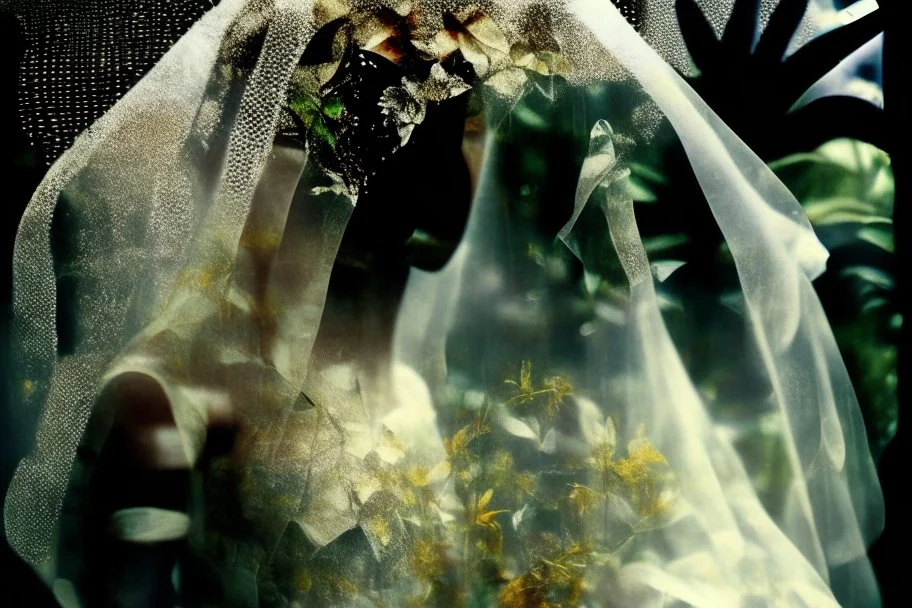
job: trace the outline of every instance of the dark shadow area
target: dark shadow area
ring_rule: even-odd
[[[3,216],[2,229],[2,275],[0,279],[0,366],[4,373],[0,374],[0,489],[4,496],[16,464],[23,454],[27,440],[18,434],[18,417],[15,412],[15,403],[9,383],[9,347],[11,304],[12,258],[14,241],[19,219],[33,191],[37,186],[45,170],[21,126],[16,99],[19,62],[25,50],[25,42],[21,35],[19,23],[9,14],[0,14],[0,35],[7,43],[0,64],[0,128],[3,144],[0,154],[4,178]],[[51,593],[31,568],[10,549],[4,536],[0,550],[0,566],[7,581],[5,602],[12,606],[58,606]]]
[[[894,231],[895,229],[898,307],[908,319],[909,266],[909,246],[905,241],[909,234],[910,177],[912,173],[912,161],[907,140],[910,129],[910,117],[912,81],[908,63],[910,48],[907,13],[900,9],[908,4],[899,0],[879,0],[879,4],[885,15],[884,74],[885,111],[888,128],[892,162],[896,181],[894,209]],[[902,489],[908,474],[909,452],[908,406],[909,390],[909,324],[907,319],[901,331],[898,365],[898,380],[899,418],[894,439],[886,448],[879,463],[879,471],[886,504],[886,530],[869,552],[880,584],[885,607],[903,606],[907,600],[907,582],[903,554],[906,548],[903,539],[908,538],[909,518],[909,494]]]

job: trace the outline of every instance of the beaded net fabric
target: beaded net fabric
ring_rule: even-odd
[[[81,590],[80,553],[94,540],[73,541],[83,497],[117,413],[97,396],[129,373],[149,378],[166,397],[184,459],[203,474],[183,534],[196,565],[181,575],[181,589],[201,605],[803,606],[868,605],[878,597],[865,549],[882,528],[881,496],[853,391],[811,281],[824,270],[826,254],[793,196],[679,77],[648,43],[661,14],[651,3],[559,2],[369,4],[288,0],[224,0],[198,21],[131,90],[74,142],[53,166],[23,216],[15,250],[15,309],[22,407],[41,412],[34,449],[18,468],[5,503],[7,540],[51,583]],[[719,338],[700,354],[733,374],[719,391],[698,383],[691,345],[668,329],[668,267],[639,233],[632,195],[638,160],[671,140],[682,147],[723,239],[731,282],[723,294],[729,322],[704,328]],[[553,187],[545,167],[523,167],[516,150],[546,149],[562,137],[580,143],[570,189]],[[226,411],[238,428],[230,454],[203,459],[209,432]],[[461,222],[441,222],[460,183],[474,194]],[[378,289],[347,293],[346,276]],[[642,10],[641,37],[631,25],[630,6]],[[466,159],[464,174],[448,173],[456,159]],[[548,203],[535,212],[526,201],[534,195]],[[387,233],[389,216],[405,233]]]
[[[217,2],[198,0],[179,2],[160,0],[126,3],[121,0],[86,0],[76,3],[65,0],[30,2],[13,0],[13,7],[22,24],[28,51],[22,62],[19,91],[22,122],[35,145],[49,164],[71,145],[76,136],[91,125],[140,79],[193,23]],[[678,29],[673,3],[668,0],[618,0],[613,2],[625,18],[678,70],[689,70],[689,64]],[[714,28],[720,34],[731,11],[732,1],[723,0],[702,4]],[[794,45],[798,45],[814,33],[814,19],[825,13],[825,2],[811,5]],[[765,23],[777,0],[761,0],[761,20]]]
[[[208,0],[192,0],[184,2],[172,2],[165,0],[125,3],[119,0],[88,0],[77,3],[67,0],[36,2],[16,2],[14,8],[23,26],[23,33],[28,49],[22,63],[19,87],[20,113],[24,127],[47,162],[52,162],[72,144],[74,138],[93,123],[135,84],[173,44],[213,4]]]

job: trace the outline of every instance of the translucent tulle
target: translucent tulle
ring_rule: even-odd
[[[214,411],[231,410],[240,425],[228,476],[210,475],[209,499],[229,477],[244,533],[214,518],[195,527],[192,547],[224,584],[219,602],[229,605],[304,605],[405,605],[408,600],[455,606],[453,597],[515,607],[567,594],[586,606],[779,606],[872,605],[879,596],[865,551],[883,525],[881,494],[852,387],[811,281],[825,269],[827,255],[794,197],[678,75],[608,1],[549,2],[555,36],[572,66],[599,64],[604,70],[577,69],[574,84],[616,87],[619,95],[656,109],[662,120],[644,125],[609,104],[582,114],[588,148],[575,191],[563,229],[538,237],[555,246],[542,258],[525,239],[520,186],[504,178],[512,110],[534,88],[479,84],[488,122],[485,135],[466,138],[465,150],[476,161],[475,194],[465,235],[447,265],[436,273],[412,268],[398,314],[390,364],[370,371],[315,348],[333,265],[358,195],[322,187],[326,173],[307,152],[276,137],[289,81],[303,50],[328,17],[309,2],[224,0],[177,42],[159,64],[52,167],[22,218],[14,258],[17,366],[23,413],[38,418],[35,447],[19,466],[5,502],[6,534],[13,548],[51,581],[69,576],[65,504],[92,470],[90,454],[101,449],[114,414],[95,400],[111,380],[133,371],[154,379],[168,398],[188,464],[198,461]],[[740,290],[727,298],[738,312],[745,349],[736,355],[752,373],[736,409],[698,389],[664,321],[658,279],[641,240],[630,193],[629,150],[657,145],[656,128],[681,143],[734,262]],[[229,71],[238,32],[257,19],[268,20],[265,38],[250,73]],[[576,309],[580,286],[567,275],[579,263],[590,283],[614,286]],[[490,12],[510,36],[523,3],[494,5]],[[765,452],[731,429],[739,424],[765,428]],[[475,584],[493,563],[500,579],[484,592]],[[621,277],[599,276],[607,255],[617,261]],[[67,234],[65,254],[52,235]]]

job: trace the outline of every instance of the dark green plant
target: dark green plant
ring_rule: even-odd
[[[676,9],[686,43],[699,74],[689,80],[694,88],[738,135],[763,159],[772,160],[796,152],[812,150],[829,140],[841,137],[860,139],[886,150],[886,133],[882,110],[868,102],[850,96],[828,96],[796,108],[803,94],[817,81],[857,49],[883,31],[881,10],[877,10],[847,25],[829,31],[808,42],[789,56],[785,56],[810,0],[781,0],[754,47],[759,15],[759,0],[737,0],[721,40],[716,38],[714,31],[694,0],[677,0]]]

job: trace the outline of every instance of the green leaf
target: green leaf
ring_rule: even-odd
[[[855,140],[842,139],[829,142],[811,153],[798,154],[773,162],[770,166],[805,207],[812,222],[818,225],[822,223],[879,222],[892,214],[894,190],[894,183],[889,156],[875,147]],[[833,215],[836,210],[874,217],[868,219],[846,215]]]
[[[863,304],[862,308],[862,312],[870,312],[882,308],[890,303],[888,299],[880,296],[872,298]]]
[[[587,291],[590,295],[594,295],[596,293],[601,282],[601,277],[596,273],[584,270],[584,284]]]
[[[523,105],[519,105],[514,112],[514,118],[529,127],[538,130],[542,130],[548,127],[547,122],[536,112],[527,106]]]
[[[344,110],[344,106],[341,98],[333,98],[328,100],[323,107],[323,114],[332,119],[338,119],[342,114]]]
[[[816,151],[809,153],[800,153],[791,155],[778,160],[773,161],[769,163],[770,169],[776,172],[799,165],[808,164],[825,164],[827,163],[839,166],[834,163],[830,163],[826,157]]]
[[[642,239],[645,248],[648,253],[653,254],[659,252],[668,250],[687,243],[689,240],[688,234],[671,234],[669,235],[663,235],[652,237],[647,237]]]
[[[658,197],[655,192],[655,186],[660,185],[665,185],[667,181],[666,177],[650,166],[638,163],[631,163],[629,168],[631,173],[628,183],[628,190],[632,198],[635,202],[648,203],[655,202]]]
[[[335,118],[340,116],[344,109],[340,100],[335,98],[331,99],[326,105],[322,107],[319,99],[302,92],[297,92],[289,102],[288,107],[301,121],[306,128],[329,145],[334,148],[336,144],[336,136],[327,125],[324,117]]]
[[[634,176],[631,176],[627,181],[628,191],[633,201],[641,203],[651,203],[656,201],[658,197],[649,187],[645,182]]]
[[[894,236],[891,230],[882,226],[865,226],[858,230],[857,235],[859,239],[870,243],[892,254],[895,250],[894,241]]]
[[[293,99],[289,104],[289,108],[309,127],[313,121],[314,115],[319,114],[319,106],[316,100],[309,96],[301,96]]]
[[[833,221],[834,217],[842,215],[853,215],[863,217],[869,217],[877,215],[875,207],[869,203],[850,197],[835,197],[805,203],[805,210],[811,222],[815,225],[841,223],[841,221]]]
[[[666,184],[667,180],[664,175],[663,175],[653,168],[647,165],[633,162],[630,165],[631,174],[643,180],[660,184]]]
[[[893,289],[894,285],[893,278],[888,274],[882,271],[872,267],[859,265],[846,268],[842,271],[842,276],[853,276],[882,289],[889,290]]]
[[[329,145],[334,148],[336,144],[336,137],[327,127],[321,118],[313,121],[313,132],[322,139]]]

